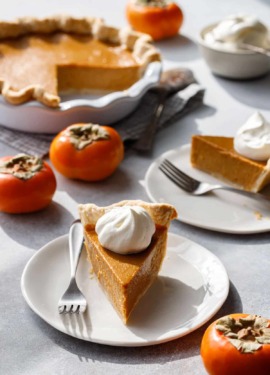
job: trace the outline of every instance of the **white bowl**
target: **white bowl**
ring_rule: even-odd
[[[269,72],[270,68],[270,58],[264,55],[250,51],[245,50],[233,51],[227,51],[221,48],[216,45],[212,46],[207,43],[204,38],[205,34],[212,30],[217,24],[212,24],[202,29],[201,33],[200,33],[198,42],[201,53],[213,73],[227,78],[236,79],[248,79],[261,76]]]
[[[1,97],[0,102],[1,124],[9,128],[26,132],[39,133],[55,134],[71,124],[79,122],[92,122],[100,124],[113,124],[128,115],[136,108],[146,91],[157,84],[160,78],[162,67],[161,62],[154,62],[149,65],[144,74],[144,76],[127,90],[110,93],[101,96],[94,92],[92,95],[74,96],[67,96],[63,97],[59,108],[55,109],[47,107],[35,101],[16,106],[8,103]]]

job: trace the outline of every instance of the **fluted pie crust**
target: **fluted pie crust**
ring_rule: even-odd
[[[93,270],[98,280],[109,299],[123,321],[126,324],[131,313],[138,302],[155,280],[162,264],[166,251],[167,234],[170,221],[176,218],[177,214],[173,206],[166,204],[152,204],[137,200],[127,200],[105,207],[99,207],[93,204],[79,205],[79,211],[84,230],[86,251]],[[143,207],[150,215],[155,223],[156,227],[156,231],[148,248],[141,252],[136,254],[122,255],[115,253],[101,246],[95,231],[95,224],[100,217],[113,208],[126,205],[131,206],[135,205]]]
[[[11,104],[20,104],[34,99],[50,107],[59,107],[60,100],[59,92],[86,92],[90,90],[120,90],[127,89],[141,77],[145,69],[150,62],[160,60],[160,55],[158,51],[151,43],[151,37],[145,34],[138,33],[128,29],[120,29],[108,26],[99,18],[77,18],[66,16],[56,16],[42,19],[30,18],[20,18],[13,22],[0,22],[0,89],[4,98]]]

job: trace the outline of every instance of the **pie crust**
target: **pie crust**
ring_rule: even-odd
[[[86,251],[93,270],[98,280],[109,299],[123,321],[126,324],[132,311],[138,302],[155,280],[162,264],[166,252],[167,234],[169,225],[171,220],[176,218],[176,212],[173,206],[166,204],[152,204],[137,200],[127,200],[105,207],[99,207],[93,204],[79,205],[79,211],[82,223],[84,227]],[[115,253],[101,246],[95,231],[95,225],[98,219],[114,207],[125,206],[134,206],[134,205],[143,207],[149,213],[156,225],[156,229],[151,242],[147,249],[139,253],[135,254],[123,255]]]
[[[0,89],[4,98],[11,104],[20,104],[34,99],[50,107],[58,107],[60,102],[59,92],[84,92],[92,89],[105,90],[122,90],[128,88],[140,78],[148,64],[153,61],[160,61],[160,52],[152,45],[150,36],[127,29],[120,29],[106,25],[101,18],[76,18],[68,16],[55,16],[43,19],[29,18],[21,18],[12,22],[0,21]]]

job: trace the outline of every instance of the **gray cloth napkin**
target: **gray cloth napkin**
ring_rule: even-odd
[[[112,125],[120,134],[127,147],[131,145],[132,141],[136,141],[144,131],[145,128],[151,120],[159,98],[158,94],[155,90],[151,90],[146,93],[135,111],[124,119]],[[193,83],[172,95],[167,98],[165,107],[158,125],[158,129],[162,128],[177,120],[189,112],[193,111],[203,103],[204,90],[197,83]],[[7,144],[20,152],[45,157],[48,153],[50,144],[55,135],[27,133],[28,132],[15,131],[0,125],[0,141]],[[1,122],[1,113],[0,120]]]

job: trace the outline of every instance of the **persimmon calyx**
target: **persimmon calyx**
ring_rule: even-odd
[[[231,344],[237,348],[241,353],[253,353],[257,350],[261,348],[265,344],[270,344],[270,332],[269,323],[268,319],[255,315],[249,315],[249,316],[236,319],[230,316],[227,316],[217,321],[216,325],[216,329],[221,332],[227,337]]]
[[[167,6],[169,3],[169,1],[167,0],[134,0],[134,2],[136,5],[145,6],[159,7],[163,8]]]
[[[103,128],[97,124],[87,123],[89,124],[84,124],[80,126],[76,125],[73,125],[68,128],[69,133],[70,141],[77,150],[81,150],[83,149],[88,145],[94,142],[94,141],[105,140],[110,139],[110,136],[108,132]]]
[[[43,160],[38,157],[30,155],[24,154],[18,154],[6,161],[3,161],[0,165],[0,173],[13,175],[13,176],[22,180],[27,180],[33,177],[38,171],[42,169],[43,165]]]

